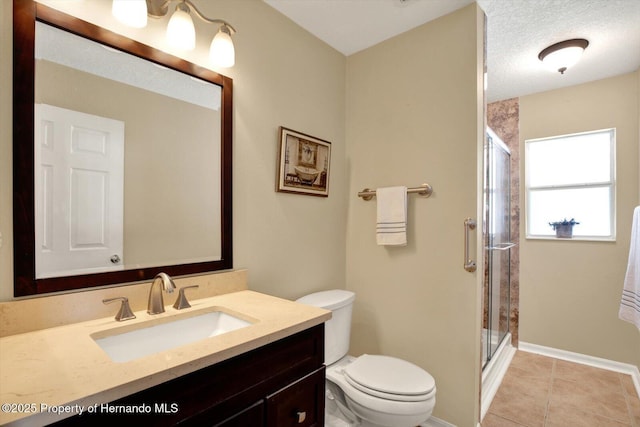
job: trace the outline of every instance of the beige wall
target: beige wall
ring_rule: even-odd
[[[346,206],[345,169],[345,57],[320,41],[262,2],[227,0],[219,6],[202,11],[209,16],[223,16],[238,29],[236,48],[236,65],[229,74],[234,80],[235,125],[234,178],[234,265],[248,268],[251,289],[288,298],[297,298],[310,292],[333,287],[344,287],[345,265]],[[278,151],[278,126],[284,126],[331,142],[332,147],[328,198],[274,192]]]
[[[199,7],[206,16],[222,17],[232,23],[239,32],[233,37],[236,48],[236,67],[219,71],[234,79],[234,205],[234,266],[250,270],[249,288],[287,298],[293,298],[327,287],[344,287],[345,265],[346,202],[345,173],[345,57],[302,29],[261,1],[216,0],[202,3]],[[330,141],[332,145],[331,173],[328,198],[275,193],[278,126],[285,126]],[[0,42],[1,85],[0,116],[0,231],[5,239],[0,250],[0,300],[12,299],[12,262],[11,112],[11,2],[1,1],[0,6],[1,31]],[[185,56],[191,61],[207,66],[208,45],[216,28],[197,25],[199,33],[197,50]],[[97,6],[108,10],[92,11],[88,2],[58,2],[58,7],[71,7],[88,20],[110,19],[109,2],[98,2]],[[151,44],[165,39],[158,34],[160,24],[151,20],[149,28],[142,31],[117,26],[113,29]]]
[[[520,116],[521,166],[524,171],[524,140],[608,128],[616,127],[617,173],[617,238],[615,242],[559,241],[521,239],[520,318],[520,337],[521,341],[604,358],[640,366],[640,335],[634,326],[617,318],[628,254],[633,210],[638,203],[638,157],[639,104],[640,100],[638,72],[520,98]],[[521,190],[521,206],[525,207],[523,179]],[[523,220],[521,231],[523,237],[525,232]]]
[[[483,14],[474,4],[349,57],[347,61],[347,161],[349,168],[349,204],[347,250],[347,288],[356,292],[351,354],[381,353],[406,359],[428,370],[435,378],[438,390],[435,416],[460,426],[475,426],[478,421],[480,362],[480,276],[463,270],[463,222],[466,217],[480,218],[478,199],[479,190],[478,161],[481,157],[483,131],[482,66]],[[366,202],[355,194],[363,189],[398,185],[415,186],[428,181],[435,190],[429,199],[410,194],[408,202],[408,245],[404,247],[377,247],[375,238],[376,200]]]

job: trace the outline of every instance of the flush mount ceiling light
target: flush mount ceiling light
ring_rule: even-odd
[[[215,65],[221,67],[232,67],[235,63],[235,51],[231,36],[237,31],[227,22],[220,19],[210,19],[203,15],[190,0],[179,0],[167,26],[166,36],[169,44],[174,47],[185,50],[191,50],[195,48],[195,41],[196,33],[191,14],[192,10],[198,18],[207,23],[219,25],[218,31],[212,41],[209,54],[211,62]],[[147,23],[147,15],[156,18],[161,18],[169,14],[169,5],[173,0],[112,0],[112,13],[114,17],[124,24],[132,27],[139,28],[145,27]]]
[[[556,43],[546,48],[539,53],[538,58],[549,68],[562,74],[579,60],[589,43],[586,39],[572,39]]]

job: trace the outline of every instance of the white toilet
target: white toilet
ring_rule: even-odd
[[[352,308],[355,297],[355,293],[345,290],[331,290],[311,294],[298,299],[297,302],[323,308],[332,311],[332,318],[325,323],[325,358],[327,383],[326,406],[328,417],[340,417],[343,426],[360,425],[367,427],[415,427],[429,419],[435,405],[436,388],[434,379],[430,374],[419,367],[405,360],[387,356],[366,354],[356,358],[347,355],[350,337]]]

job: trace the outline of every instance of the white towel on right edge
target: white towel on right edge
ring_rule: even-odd
[[[631,238],[628,265],[624,283],[621,303],[619,313],[619,318],[634,324],[640,329],[640,206],[635,208],[633,218]]]
[[[406,232],[407,226],[407,187],[401,186],[395,187],[378,188],[376,191],[377,207],[376,241],[378,245],[387,245],[404,246],[407,242]]]

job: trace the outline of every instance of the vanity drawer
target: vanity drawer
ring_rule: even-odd
[[[291,426],[318,427],[324,426],[325,366],[266,397],[266,427],[287,427]]]
[[[214,425],[213,427],[240,427],[263,426],[264,422],[264,403],[262,400],[258,402],[242,411],[219,423]]]

